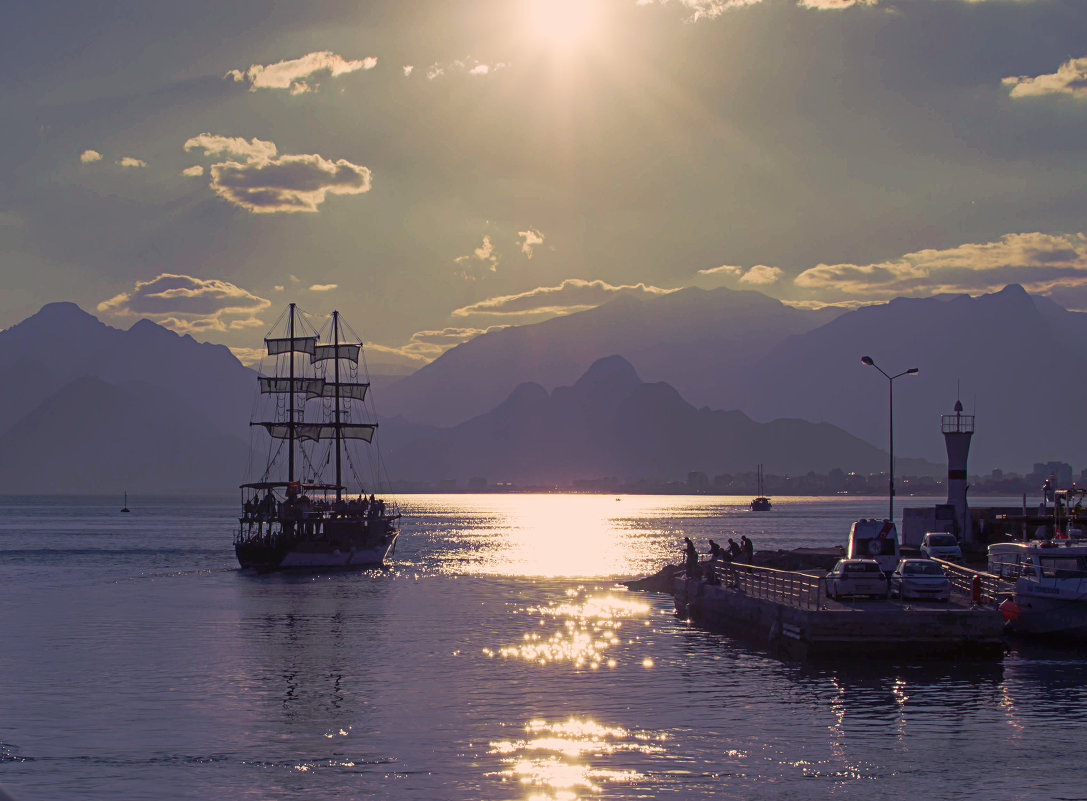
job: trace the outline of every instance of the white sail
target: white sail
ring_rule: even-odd
[[[281,394],[291,392],[304,393],[312,397],[318,397],[325,394],[325,380],[318,378],[311,378],[297,377],[292,380],[288,377],[278,377],[258,376],[261,394],[277,393]]]
[[[316,441],[336,439],[337,427],[340,432],[340,437],[344,439],[356,439],[371,442],[377,424],[339,423],[296,423],[293,427],[295,439]],[[284,422],[261,422],[254,424],[263,426],[273,438],[282,439],[291,439],[291,426]]]
[[[265,338],[268,355],[276,355],[293,352],[306,353],[312,357],[315,352],[317,338],[313,336],[300,337]]]
[[[325,360],[338,358],[358,363],[361,346],[357,344],[340,344],[338,345],[316,345],[314,350],[311,354],[311,362],[315,362]]]
[[[322,392],[313,394],[315,396],[320,395],[324,397],[333,398],[337,396],[344,399],[352,399],[364,401],[366,393],[370,385],[369,383],[354,383],[342,382],[338,383],[326,381],[323,384]]]

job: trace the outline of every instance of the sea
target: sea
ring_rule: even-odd
[[[620,582],[680,561],[683,536],[707,550],[707,541],[750,536],[757,550],[844,545],[851,520],[884,514],[880,498],[777,498],[771,512],[755,513],[738,497],[460,494],[401,496],[402,533],[386,570],[257,574],[239,570],[231,547],[238,497],[128,497],[129,514],[120,513],[121,497],[8,497],[0,499],[0,787],[16,801],[227,799],[498,799],[544,801],[587,799],[1087,799],[1087,651],[1034,643],[1014,643],[1000,660],[940,662],[868,660],[863,648],[833,664],[784,661],[740,639],[700,629],[676,617],[670,596],[627,590]],[[934,499],[899,499],[902,505],[930,505]]]

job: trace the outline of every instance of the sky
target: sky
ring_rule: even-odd
[[[618,294],[657,295],[689,287],[755,289],[799,307],[863,305],[899,296],[990,292],[1014,281],[1071,309],[1087,310],[1087,4],[1082,0],[434,0],[304,3],[9,0],[0,39],[8,77],[0,87],[3,116],[0,155],[0,328],[10,327],[52,301],[71,301],[122,329],[143,317],[251,359],[287,302],[297,302],[319,328],[336,308],[366,342],[370,360],[419,367],[454,345],[497,326],[523,324],[599,305]]]

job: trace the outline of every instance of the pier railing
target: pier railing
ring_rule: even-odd
[[[768,600],[803,609],[819,609],[822,599],[823,579],[798,573],[757,566],[728,563],[717,563],[714,568],[714,578],[722,585],[742,592],[750,597]]]
[[[998,604],[1013,593],[1014,585],[1001,579],[997,576],[990,573],[970,569],[956,563],[934,558],[933,561],[938,562],[950,581],[953,592],[970,598],[974,596],[975,580],[977,583],[979,596],[977,600],[981,603]]]

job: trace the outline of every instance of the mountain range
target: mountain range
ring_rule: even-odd
[[[946,460],[939,420],[959,399],[976,418],[977,430],[971,452],[971,468],[986,471],[996,467],[1028,473],[1034,461],[1062,460],[1077,465],[1087,451],[1087,428],[1079,422],[1079,403],[1087,394],[1087,314],[1066,310],[1044,297],[1032,296],[1017,284],[977,298],[964,295],[898,299],[849,311],[804,312],[753,292],[687,290],[659,298],[635,300],[624,298],[577,314],[482,335],[450,351],[383,392],[382,400],[414,421],[448,425],[485,412],[520,382],[535,382],[547,389],[573,382],[595,358],[614,353],[625,357],[648,382],[666,381],[696,406],[739,411],[763,423],[782,417],[830,423],[874,444],[888,443],[889,381],[859,360],[866,354],[891,376],[917,366],[919,373],[893,380],[896,454],[941,463]],[[766,458],[767,470],[784,470]]]
[[[998,466],[1026,473],[1033,461],[1063,460],[1074,464],[1087,446],[1087,429],[1079,423],[1079,400],[1087,395],[1087,317],[1012,285],[990,295],[902,299],[849,311],[803,312],[754,292],[688,290],[646,300],[620,299],[599,308],[537,324],[494,331],[453,349],[423,369],[374,392],[383,417],[380,437],[391,479],[420,482],[486,476],[489,480],[547,484],[609,476],[677,481],[690,472],[750,472],[758,462],[774,473],[824,472],[834,467],[862,472],[885,469],[889,388],[893,386],[896,456],[944,463],[939,417],[959,399],[978,417],[970,464],[972,472]],[[54,303],[0,334],[0,477],[6,492],[87,492],[219,490],[237,485],[245,476],[256,375],[223,346],[202,343],[142,319],[125,331],[104,324],[72,303]],[[889,381],[859,360],[864,354],[892,375],[917,366],[919,373]],[[924,464],[902,464],[899,471],[931,472]]]
[[[761,458],[788,474],[825,473],[837,467],[864,472],[879,471],[887,465],[887,453],[833,426],[788,418],[757,424],[741,412],[696,409],[665,382],[644,383],[626,358],[613,356],[598,360],[572,385],[549,392],[537,383],[523,383],[493,410],[453,427],[420,429],[414,437],[408,430],[394,428],[396,445],[385,452],[391,475],[411,475],[430,482],[456,477],[480,476],[525,485],[567,485],[576,481],[611,477],[626,482],[642,480],[659,485],[698,470],[710,477],[720,473],[751,472]]]

